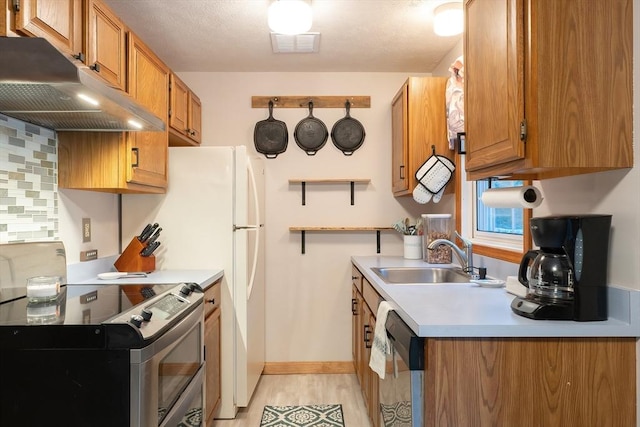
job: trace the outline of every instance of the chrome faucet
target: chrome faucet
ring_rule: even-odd
[[[464,238],[456,231],[455,232],[456,237],[462,241],[464,250],[460,249],[454,242],[446,239],[437,239],[431,242],[428,246],[428,250],[433,250],[441,245],[445,245],[450,246],[457,257],[464,272],[473,276],[474,265],[473,264],[473,259],[472,242]]]

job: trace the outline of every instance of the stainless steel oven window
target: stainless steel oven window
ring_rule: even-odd
[[[168,411],[172,407],[189,384],[196,375],[202,363],[201,355],[199,350],[202,345],[200,323],[195,328],[191,329],[186,336],[181,339],[178,344],[171,349],[159,362],[158,369],[157,393],[158,397],[158,423],[160,424]]]
[[[168,419],[180,419],[188,413],[192,414],[199,409],[202,414],[203,396],[204,351],[203,341],[204,337],[203,306],[201,305],[149,346],[131,351],[131,426],[147,427],[153,425],[168,425]],[[189,408],[194,401],[196,402],[194,408]]]

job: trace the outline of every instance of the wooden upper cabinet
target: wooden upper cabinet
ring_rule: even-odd
[[[201,142],[201,102],[197,95],[190,90],[188,86],[172,73],[171,75],[170,94],[169,133],[169,144],[172,146],[184,146],[199,145]]]
[[[168,123],[169,93],[169,82],[170,70],[133,32],[128,33],[128,89],[130,95],[166,123]],[[129,154],[132,166],[127,170],[127,181],[147,185],[166,188],[167,180],[168,130],[161,132],[128,132]]]
[[[202,114],[202,106],[201,102],[199,98],[194,92],[190,91],[189,94],[189,112],[188,116],[189,118],[188,135],[195,143],[200,144],[202,140],[202,122],[201,118]]]
[[[392,102],[392,190],[394,194],[398,194],[406,192],[409,188],[408,167],[408,90],[408,83],[405,83],[399,92],[397,93]]]
[[[435,146],[436,153],[447,157],[454,161],[454,153],[448,149],[446,118],[446,105],[445,92],[447,77],[410,77],[399,90],[392,102],[392,190],[395,197],[411,195],[418,182],[414,175],[420,167],[432,154],[432,146]],[[450,193],[455,187],[452,179],[445,190]]]
[[[112,86],[126,92],[127,87],[126,82],[126,27],[110,9],[99,0],[85,0],[84,7],[85,25],[84,40],[85,63],[106,82]]]
[[[540,179],[633,167],[632,132],[632,0],[614,0],[603,2],[588,0],[556,1],[510,0],[465,0],[465,117],[467,178],[472,180],[505,175],[523,179]]]
[[[12,31],[17,34],[34,37],[41,37],[46,39],[59,50],[69,55],[77,54],[81,50],[82,38],[82,2],[75,0],[25,0],[12,4],[12,12],[14,16]]]

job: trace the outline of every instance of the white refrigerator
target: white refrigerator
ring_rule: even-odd
[[[162,229],[159,240],[161,244],[155,252],[157,270],[178,269],[223,269],[221,312],[221,404],[216,416],[220,418],[235,418],[237,408],[247,406],[264,367],[265,355],[265,315],[264,214],[265,210],[264,189],[264,160],[260,157],[249,157],[245,146],[231,147],[169,147],[169,186],[165,195],[122,195],[122,238],[124,244],[138,234],[146,224],[157,222]]]

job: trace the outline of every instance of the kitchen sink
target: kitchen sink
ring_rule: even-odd
[[[371,268],[377,275],[388,284],[427,284],[450,283],[469,283],[470,277],[461,270],[456,268],[420,267],[394,267],[392,268]]]

